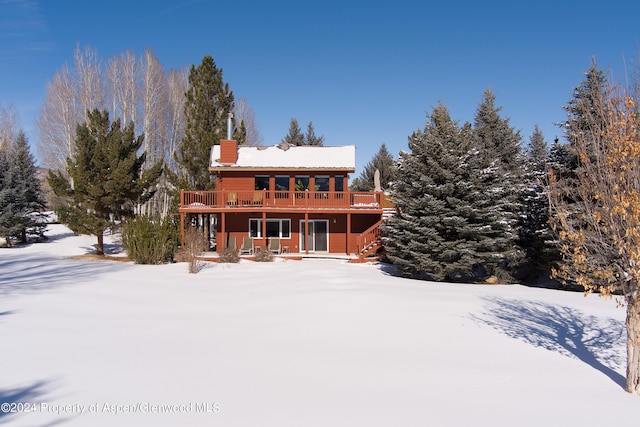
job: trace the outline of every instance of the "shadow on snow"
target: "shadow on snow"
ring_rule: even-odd
[[[0,260],[0,295],[6,295],[18,292],[48,290],[64,285],[80,283],[84,280],[95,279],[97,275],[109,272],[118,271],[130,267],[126,264],[106,262],[84,261],[42,256],[42,254],[17,254],[19,255],[6,258]]]
[[[0,389],[0,404],[9,404],[4,410],[0,411],[0,425],[11,422],[19,417],[25,418],[30,417],[28,413],[18,406],[27,403],[31,404],[43,401],[43,399],[49,391],[50,385],[45,381],[38,381],[26,386],[4,389]],[[66,422],[69,419],[62,418],[46,423],[41,427],[49,427]]]
[[[484,317],[473,316],[476,322],[487,325],[508,336],[545,349],[578,359],[604,374],[621,387],[625,387],[625,377],[614,370],[626,364],[619,348],[626,348],[626,331],[624,323],[611,318],[603,318],[587,315],[574,308],[553,305],[542,302],[514,300],[503,298],[486,298],[486,312]]]

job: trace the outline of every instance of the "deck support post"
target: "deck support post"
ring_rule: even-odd
[[[346,217],[346,254],[349,255],[350,253],[349,249],[350,245],[351,233],[351,214],[347,212]]]
[[[309,240],[310,236],[309,229],[309,219],[308,212],[305,211],[304,219],[305,221],[305,230],[304,234],[305,250],[305,254],[308,255],[309,253]]]
[[[185,243],[185,213],[180,213],[180,224],[181,242],[181,246],[184,247]]]
[[[226,229],[226,220],[225,222],[226,217],[226,213],[222,211],[221,216],[221,238],[219,243],[217,238],[216,243],[216,248],[217,252],[222,253],[226,247],[226,240],[227,236]]]
[[[266,211],[263,210],[262,215],[262,230],[261,232],[264,244],[264,248],[265,250],[269,248],[269,245],[267,241],[266,228],[266,217],[267,219]]]

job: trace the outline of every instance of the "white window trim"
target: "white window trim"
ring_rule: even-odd
[[[291,236],[291,220],[282,218],[281,219],[273,218],[268,218],[266,223],[273,222],[278,222],[278,238],[289,239]],[[257,222],[257,235],[253,238],[262,238],[262,218],[249,218],[249,234],[251,234],[251,224],[252,220]],[[286,221],[289,225],[288,230],[289,230],[289,234],[285,236],[283,234],[283,228],[282,224]]]

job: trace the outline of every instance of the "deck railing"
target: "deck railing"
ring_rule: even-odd
[[[189,191],[181,190],[181,209],[198,208],[222,208],[226,207],[233,208],[268,207],[295,208],[360,208],[364,209],[381,208],[384,200],[384,195],[379,192],[352,192],[348,191],[340,192],[298,191],[274,191],[266,190],[244,191]]]
[[[380,225],[384,222],[381,220],[375,224],[361,234],[357,236],[357,254],[361,260],[379,247],[381,240],[381,236]]]

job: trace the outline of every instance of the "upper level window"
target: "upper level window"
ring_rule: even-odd
[[[307,190],[309,189],[310,181],[310,177],[308,176],[295,176],[295,190],[298,191],[302,191]]]
[[[276,176],[275,179],[275,190],[278,191],[288,191],[289,189],[289,184],[290,180],[289,176]]]
[[[344,176],[337,175],[336,177],[335,175],[335,191],[339,192],[344,191]]]
[[[255,179],[255,189],[258,190],[269,190],[269,176],[256,176]]]
[[[329,191],[329,176],[316,176],[315,179],[315,190],[324,192]]]

